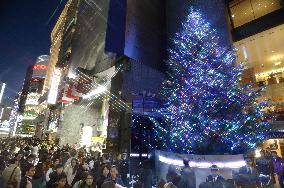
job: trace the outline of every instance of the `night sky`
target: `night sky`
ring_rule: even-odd
[[[45,54],[49,55],[50,41],[50,33],[56,21],[66,2],[66,0],[29,0],[25,1],[21,0],[0,0],[0,81],[6,82],[7,86],[4,96],[5,97],[4,102],[9,102],[15,96],[17,92],[21,90],[25,75],[28,65],[35,63],[37,56]]]

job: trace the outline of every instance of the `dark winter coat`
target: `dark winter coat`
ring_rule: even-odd
[[[189,167],[184,167],[182,171],[181,172],[181,176],[180,180],[178,184],[178,188],[196,188],[196,177],[194,171]]]
[[[267,158],[263,157],[259,158],[256,161],[256,169],[257,169],[259,173],[266,175],[270,175],[272,171],[272,163],[271,163],[272,161]]]
[[[244,166],[239,169],[239,173],[235,175],[234,179],[235,179],[237,185],[239,185],[244,188],[255,188],[260,184],[259,179],[259,174],[257,170],[253,167],[252,168],[251,166],[252,170],[248,170],[247,166]]]
[[[102,175],[101,175],[97,182],[97,188],[101,188],[103,183],[109,178],[107,177],[106,177]]]
[[[272,159],[274,172],[278,175],[284,175],[284,160],[282,158],[278,157],[276,158],[274,158]]]
[[[118,184],[122,186],[123,188],[124,186],[124,184],[122,180],[120,179],[122,178],[116,177],[115,181],[114,179],[113,181],[111,177],[110,177],[106,179],[105,182],[108,181],[112,181],[116,184]]]

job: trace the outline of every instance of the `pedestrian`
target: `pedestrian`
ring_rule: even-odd
[[[114,182],[112,181],[107,181],[102,184],[102,188],[115,188],[116,186]]]
[[[43,164],[44,163],[40,162],[36,165],[35,170],[35,175],[33,177],[32,182],[33,188],[45,188],[46,186],[46,178],[43,168]]]
[[[33,164],[29,163],[28,163],[23,172],[24,172],[25,176],[24,174],[24,178],[23,176],[20,183],[20,188],[27,188],[27,186],[32,187],[32,180],[35,173],[35,168]]]
[[[57,181],[59,176],[63,174],[66,176],[66,175],[63,171],[63,165],[61,164],[57,164],[56,166],[56,170],[52,172],[49,176],[50,179],[48,183],[47,184],[47,188],[53,188],[53,186]]]
[[[109,175],[110,169],[108,165],[103,165],[101,169],[101,175],[97,182],[97,188],[101,188],[103,183],[109,178]]]
[[[87,173],[79,186],[79,188],[96,188],[96,184],[94,180],[94,177],[90,174],[92,173]]]
[[[196,179],[195,174],[193,170],[189,165],[189,160],[186,158],[183,160],[184,166],[181,172],[181,176],[178,186],[178,188],[195,188],[196,186]]]
[[[70,188],[70,187],[67,183],[67,178],[66,174],[62,173],[63,174],[58,175],[58,177],[54,185],[53,184],[53,188]]]
[[[70,185],[71,187],[71,185],[79,167],[79,164],[77,159],[73,158],[71,161],[71,164],[67,165],[65,169],[64,170],[65,174],[66,172],[67,177],[67,181],[68,185]]]
[[[253,159],[250,157],[246,157],[245,159],[246,165],[242,167],[239,169],[239,173],[235,175],[234,179],[235,179],[237,185],[242,187],[243,188],[256,188],[260,186],[259,175],[259,174],[254,166],[253,168]]]
[[[218,166],[217,165],[213,165],[210,167],[211,173],[211,174],[206,177],[206,183],[208,183],[211,187],[218,188],[223,188],[225,183],[225,178],[221,175],[220,175]]]
[[[127,157],[127,155],[128,154],[124,153],[122,155],[122,161],[120,162],[119,171],[121,176],[122,182],[123,180],[124,185],[127,185],[128,183],[127,175],[129,170],[129,165]]]
[[[178,175],[176,167],[174,165],[170,165],[168,168],[168,173],[167,171],[166,178],[167,182],[171,182],[176,186],[177,186],[180,180],[180,176]]]
[[[21,171],[19,165],[19,161],[15,158],[13,159],[11,159],[9,163],[9,166],[5,168],[2,174],[2,176],[4,180],[5,183],[6,181],[6,186],[9,187],[18,188],[20,187],[21,177]]]
[[[23,173],[24,170],[27,166],[27,165],[31,164],[35,164],[34,163],[36,156],[32,154],[28,155],[26,159],[21,158],[23,159],[20,161],[20,167]],[[25,174],[21,174],[23,175]]]
[[[153,181],[152,183],[153,175],[153,173],[151,167],[150,161],[149,160],[145,160],[143,163],[143,165],[142,172],[140,174],[141,178],[140,176],[140,181],[143,182],[144,188],[152,188]]]
[[[276,151],[271,151],[272,156],[272,160],[273,164],[274,173],[277,174],[278,178],[278,181],[281,188],[284,188],[284,182],[283,184],[284,176],[284,160],[280,157],[278,156]]]
[[[49,182],[50,178],[50,174],[55,171],[56,171],[56,167],[59,163],[60,165],[60,160],[57,158],[53,160],[53,164],[51,165],[46,173],[46,181]]]
[[[94,152],[94,154],[90,162],[89,161],[89,166],[91,170],[91,172],[95,179],[98,180],[101,175],[101,164],[99,159],[100,157],[100,153],[98,152]]]
[[[268,187],[273,184],[273,179],[271,175],[272,175],[273,168],[272,166],[273,164],[271,159],[266,156],[264,151],[262,149],[260,152],[260,156],[257,160],[256,158],[256,168],[260,174],[259,176],[260,182],[262,187]]]
[[[88,173],[89,171],[89,167],[87,162],[83,162],[83,163],[79,165],[79,167],[76,172],[76,174],[71,184],[72,187],[76,182],[77,182],[83,179],[84,178],[83,174],[84,176],[84,173]],[[83,161],[85,161],[84,158]]]
[[[110,173],[110,177],[106,180],[108,181],[112,181],[116,184],[121,185],[119,186],[124,186],[124,185],[120,177],[118,177],[118,170],[116,166],[114,164],[112,167],[111,165]]]

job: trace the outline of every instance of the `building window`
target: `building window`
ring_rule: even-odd
[[[231,15],[231,19],[235,28],[254,20],[274,11],[275,11],[281,8],[281,1],[283,0],[237,0],[230,2],[229,6]]]

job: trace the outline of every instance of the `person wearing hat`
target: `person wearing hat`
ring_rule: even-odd
[[[255,167],[253,167],[253,159],[250,157],[246,157],[245,159],[246,165],[242,167],[239,169],[239,173],[234,177],[235,180],[237,185],[242,188],[256,188],[260,186],[259,175],[259,174]]]
[[[210,167],[211,173],[211,175],[207,176],[206,181],[207,182],[209,182],[213,184],[215,186],[212,186],[217,188],[218,187],[222,188],[223,187],[223,183],[225,180],[223,176],[221,175],[220,175],[218,166],[217,165],[213,165]]]

